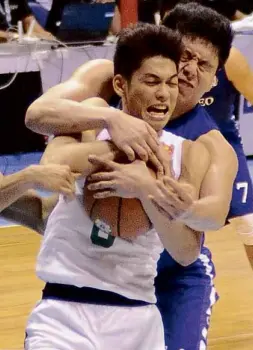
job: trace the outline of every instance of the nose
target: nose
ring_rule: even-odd
[[[159,86],[156,92],[156,98],[161,102],[165,102],[169,99],[170,93],[168,84],[164,83],[160,85]]]
[[[198,66],[198,62],[195,60],[191,60],[186,63],[182,64],[180,68],[181,73],[183,73],[187,78],[187,79],[191,80],[196,77],[197,73]]]

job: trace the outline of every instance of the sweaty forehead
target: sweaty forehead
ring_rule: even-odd
[[[185,52],[187,52],[200,59],[203,59],[209,61],[218,61],[218,53],[216,48],[210,43],[209,43],[202,39],[194,39],[186,37],[184,37],[183,40],[184,48]]]
[[[154,57],[145,59],[142,63],[140,69],[139,67],[138,73],[142,75],[142,76],[147,75],[153,75],[163,79],[167,79],[176,74],[177,74],[177,68],[175,63],[171,59],[160,56],[156,56]]]

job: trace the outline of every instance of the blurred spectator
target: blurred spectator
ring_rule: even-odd
[[[48,15],[52,5],[52,1],[50,0],[28,0],[29,7],[31,8],[32,12],[36,19],[43,28],[45,28]]]
[[[0,139],[0,154],[6,154],[22,152],[42,151],[45,146],[44,137],[36,134],[32,132],[25,127],[24,121],[26,110],[33,101],[39,97],[42,92],[42,88],[40,72],[34,72],[18,73],[13,82],[11,82],[14,73],[0,74],[0,94],[1,116]],[[24,32],[26,32],[31,24],[35,19],[28,5],[27,1],[23,0],[0,0],[0,35],[3,42],[10,38],[13,39],[18,37],[17,33],[7,31],[18,24],[18,21],[22,21]],[[47,32],[35,21],[33,34],[45,38],[52,38],[51,34]],[[7,161],[0,159],[0,161]]]
[[[14,34],[8,31],[12,27],[17,26],[18,21],[22,21],[24,32],[27,32],[33,20],[34,24],[33,34],[45,38],[52,38],[51,34],[44,30],[35,19],[30,9],[26,0],[0,0],[0,37],[2,41],[6,40],[11,37],[12,38],[17,38],[17,33]]]
[[[54,35],[58,34],[57,33],[59,23],[61,20],[64,8],[67,4],[76,3],[86,3],[84,4],[91,3],[100,3],[113,2],[115,1],[99,0],[94,0],[96,1],[88,0],[52,0],[52,4],[51,9],[48,16],[46,25],[46,29]]]

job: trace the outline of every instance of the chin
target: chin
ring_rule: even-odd
[[[157,132],[161,131],[166,126],[167,122],[166,123],[162,122],[164,123],[158,122],[153,122],[148,124],[152,127],[153,127],[153,129]]]

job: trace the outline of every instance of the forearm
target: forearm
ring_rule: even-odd
[[[37,35],[43,38],[44,36],[47,37],[52,34],[48,32],[37,22],[37,21],[33,15],[31,15],[24,18],[23,21],[24,32],[27,33],[27,32],[32,24],[33,22],[33,26],[32,30],[31,35]]]
[[[142,194],[141,200],[143,207],[154,227],[158,233],[162,243],[173,259],[183,266],[189,265],[195,261],[198,257],[200,252],[201,237],[201,233],[197,232],[190,228],[185,225],[181,222],[174,220],[173,221],[163,215],[156,209],[148,198],[148,194],[151,194],[150,187],[148,192]]]
[[[43,235],[44,230],[43,209],[42,201],[44,200],[34,191],[30,190],[24,194],[14,202],[11,204],[1,212],[1,217],[6,218],[4,219],[10,220],[20,225],[25,226]]]
[[[1,217],[16,223],[17,224],[28,227],[30,229],[42,235],[44,234],[45,229],[48,218],[55,206],[58,201],[58,195],[52,195],[48,197],[41,197],[35,190],[29,190],[8,207],[4,209],[1,213]]]
[[[0,211],[1,211],[9,206],[22,196],[29,189],[33,187],[34,181],[32,167],[29,167],[25,169],[13,174],[2,177],[0,188]]]
[[[74,101],[65,99],[45,100],[42,99],[35,102],[28,110],[26,116],[26,125],[35,132],[43,134],[52,135],[79,133],[87,130],[102,129],[107,127],[107,121],[113,113],[118,115],[120,111],[112,108],[87,105]]]
[[[86,176],[97,170],[97,166],[90,163],[88,159],[89,155],[105,156],[107,159],[114,160],[118,152],[116,148],[111,142],[107,141],[94,141],[96,142],[82,143],[73,143],[64,145],[58,148],[54,148],[51,152],[49,147],[48,150],[46,150],[41,160],[42,164],[49,164],[47,163],[55,164],[68,165],[72,172],[79,173]]]
[[[183,215],[180,219],[180,221],[192,229],[198,231],[203,231],[203,232],[212,230],[218,230],[224,226],[227,216],[229,209],[227,202],[223,203],[217,196],[208,196],[206,197],[195,201],[190,210],[190,211]]]
[[[10,31],[6,32],[8,31],[4,31],[0,30],[0,41],[4,41],[5,42],[9,40],[17,39],[18,37],[17,33],[15,33]]]

